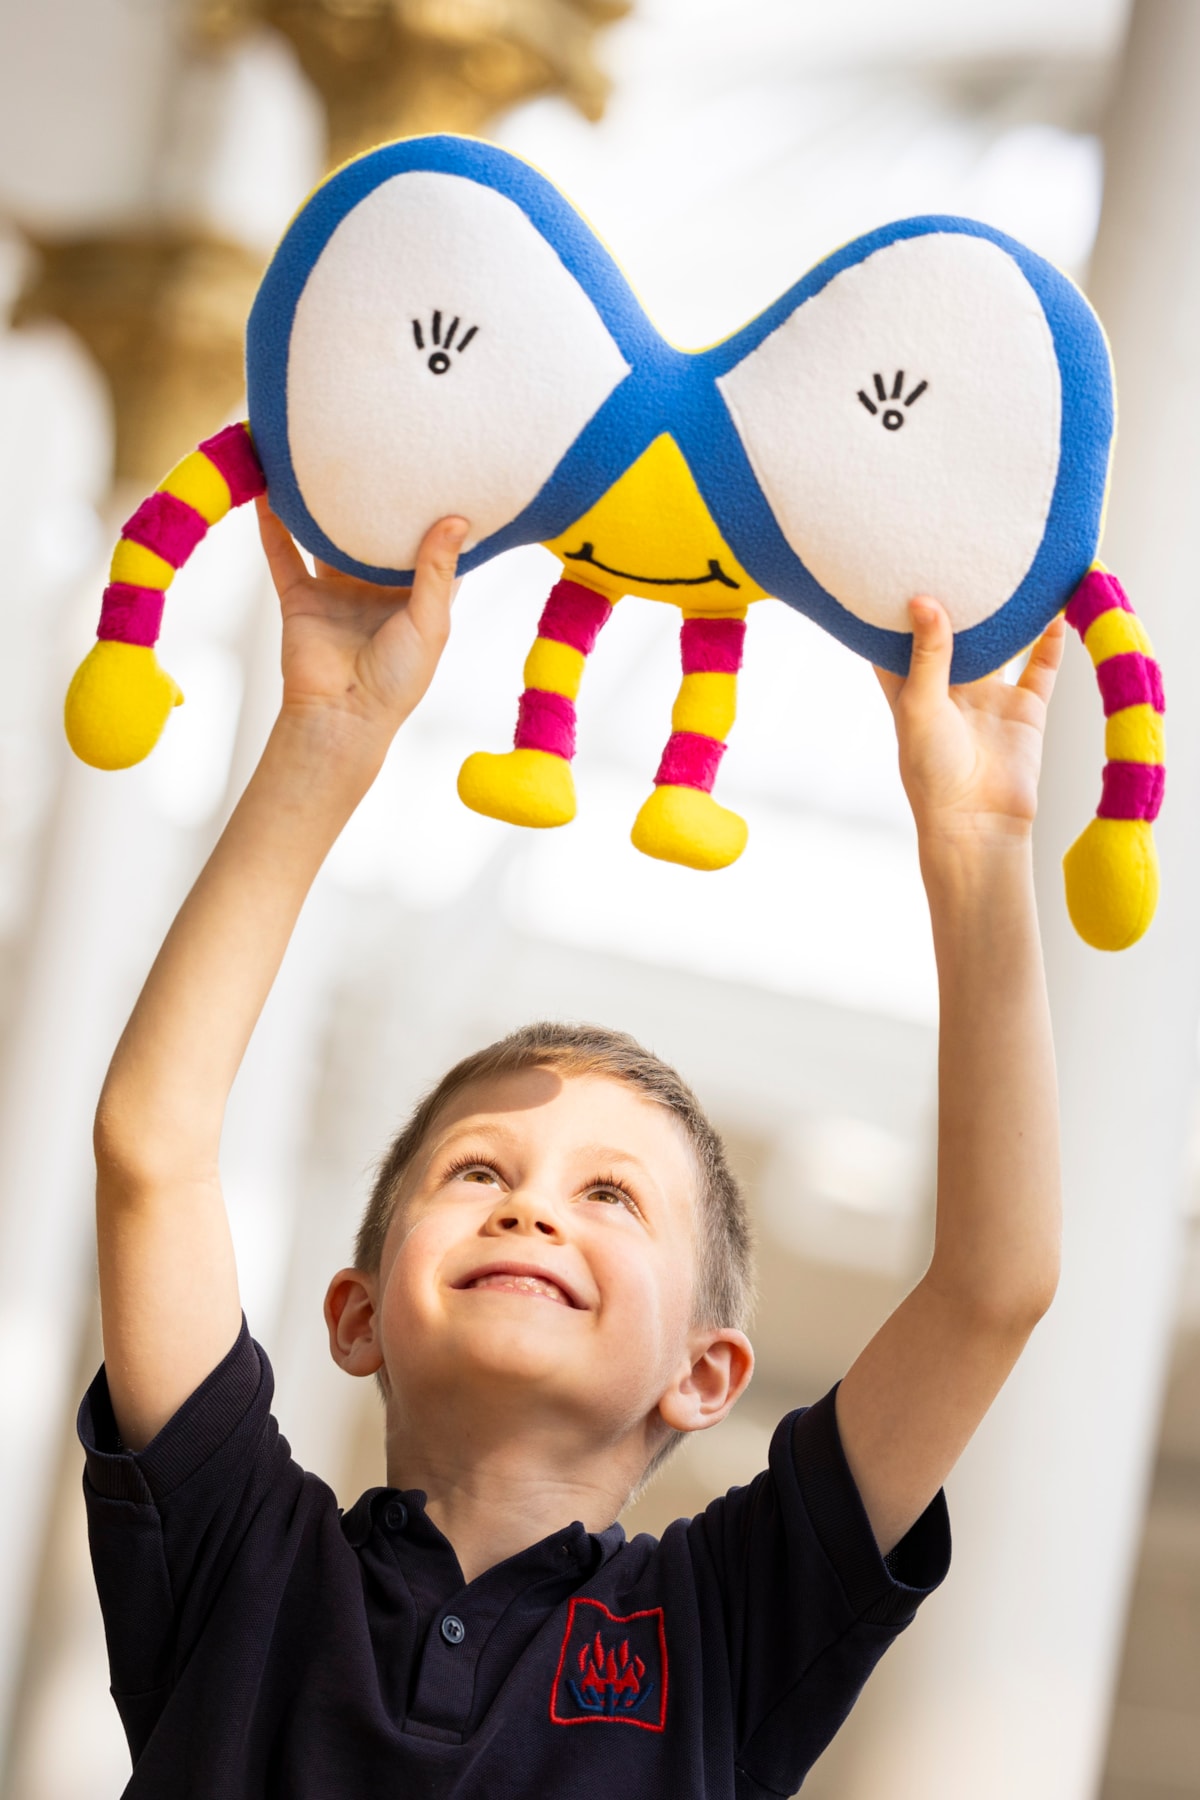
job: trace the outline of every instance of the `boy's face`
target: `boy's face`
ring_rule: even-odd
[[[682,1380],[713,1333],[691,1330],[699,1173],[689,1142],[671,1114],[617,1080],[536,1069],[470,1085],[439,1115],[404,1178],[375,1289],[373,1331],[386,1374],[394,1427],[441,1396],[457,1407],[468,1388],[487,1401],[490,1416],[538,1420],[615,1440],[645,1429],[662,1434],[658,1403]],[[667,1400],[666,1423],[686,1425]]]

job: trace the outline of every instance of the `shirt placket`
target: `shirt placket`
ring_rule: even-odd
[[[503,1605],[496,1600],[477,1599],[465,1589],[433,1617],[421,1651],[406,1724],[408,1732],[452,1742],[460,1742],[467,1733],[473,1702],[479,1660]]]
[[[535,1546],[525,1557],[489,1572],[458,1591],[433,1611],[417,1660],[405,1730],[451,1743],[462,1741],[469,1733],[475,1706],[480,1662],[499,1621],[514,1606],[529,1610],[528,1628],[531,1635],[558,1597],[539,1592],[536,1604],[531,1597],[552,1576],[551,1587],[560,1588],[567,1568],[575,1575],[591,1553],[583,1544],[559,1542]]]

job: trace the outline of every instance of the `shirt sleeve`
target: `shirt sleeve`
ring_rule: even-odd
[[[791,1795],[844,1720],[876,1662],[949,1570],[950,1536],[945,1498],[941,1492],[886,1559],[881,1556],[843,1450],[835,1417],[835,1388],[814,1406],[787,1415],[774,1432],[767,1469],[745,1488],[733,1489],[692,1522],[693,1552],[719,1586],[730,1664],[741,1791]]]
[[[253,1341],[244,1321],[238,1339],[226,1356],[143,1451],[131,1452],[121,1444],[102,1367],[80,1405],[77,1426],[85,1455],[84,1490],[93,1566],[108,1644],[112,1689],[135,1759],[147,1739],[209,1615],[225,1575],[249,1533],[269,1514],[295,1507],[304,1479],[270,1413],[274,1379],[266,1356]]]

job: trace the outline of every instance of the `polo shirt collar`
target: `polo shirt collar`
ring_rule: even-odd
[[[407,1519],[401,1536],[410,1542],[453,1549],[426,1512],[427,1496],[423,1491],[378,1487],[367,1490],[341,1518],[342,1532],[349,1546],[361,1551],[376,1532],[390,1537],[396,1535],[383,1523],[386,1510],[398,1503],[406,1509]],[[624,1529],[617,1521],[601,1532],[589,1533],[579,1520],[557,1529],[507,1561],[520,1564],[530,1580],[541,1573],[560,1573],[567,1558],[584,1577],[607,1563],[625,1543]]]

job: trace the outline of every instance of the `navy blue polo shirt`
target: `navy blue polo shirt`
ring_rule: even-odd
[[[342,1515],[330,1488],[295,1464],[271,1414],[271,1366],[244,1326],[234,1348],[142,1452],[121,1448],[102,1369],[80,1407],[90,1542],[109,1648],[113,1692],[134,1758],[128,1800],[541,1800],[728,1800],[791,1795],[848,1712],[871,1668],[947,1571],[950,1533],[941,1494],[884,1562],[841,1450],[832,1395],[783,1419],[772,1439],[768,1470],[656,1539],[570,1524],[465,1584],[453,1548],[428,1517],[421,1492],[373,1489]]]

